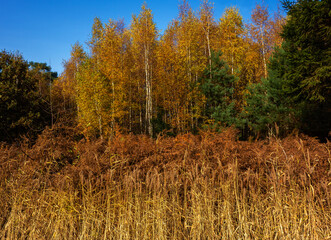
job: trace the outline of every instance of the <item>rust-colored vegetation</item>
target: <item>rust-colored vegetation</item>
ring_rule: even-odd
[[[174,137],[160,137],[154,140],[142,135],[125,135],[117,134],[112,140],[78,141],[75,129],[57,126],[52,129],[46,129],[33,146],[23,141],[20,146],[1,144],[0,149],[0,239],[259,239],[328,239],[331,235],[331,164],[330,143],[321,144],[317,140],[303,136],[293,136],[283,139],[271,138],[265,141],[243,142],[236,140],[236,132],[230,129],[223,133],[203,132],[198,136],[187,134]]]

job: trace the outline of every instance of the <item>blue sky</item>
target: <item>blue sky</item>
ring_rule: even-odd
[[[60,73],[63,71],[62,62],[70,57],[70,51],[73,44],[78,41],[85,45],[89,38],[94,17],[99,17],[104,23],[111,19],[117,20],[122,18],[128,27],[130,24],[132,14],[139,14],[143,0],[136,1],[132,0],[52,0],[0,0],[0,50],[15,51],[19,51],[27,61],[45,62],[51,66],[53,71]],[[161,33],[165,29],[172,19],[176,18],[178,14],[178,10],[179,0],[146,0],[148,7],[151,8],[157,27]],[[214,14],[216,19],[220,18],[226,7],[234,6],[238,7],[245,20],[249,19],[252,11],[256,4],[261,2],[261,0],[214,0]],[[264,4],[269,7],[270,12],[275,11],[280,3],[276,0],[264,0]],[[193,9],[198,11],[201,0],[187,0]]]

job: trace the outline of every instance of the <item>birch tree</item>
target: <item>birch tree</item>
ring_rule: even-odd
[[[264,77],[266,78],[267,76],[267,60],[270,56],[271,51],[272,47],[270,43],[270,29],[271,29],[268,9],[264,6],[259,4],[258,3],[252,13],[251,20],[252,20],[252,24],[250,24],[250,32],[252,39],[256,41],[258,43],[260,54],[261,54]]]
[[[111,130],[109,128],[111,120],[111,111],[109,106],[111,106],[111,101],[109,89],[109,83],[105,77],[101,73],[97,67],[95,62],[96,60],[92,58],[86,58],[83,64],[79,68],[77,75],[76,98],[77,103],[78,107],[78,122],[82,127],[86,136],[88,137],[98,135],[102,138],[110,134]]]
[[[58,105],[62,105],[55,107],[60,111],[64,113],[62,114],[69,115],[76,114],[76,108],[77,108],[75,95],[77,79],[76,80],[78,69],[82,62],[86,58],[86,54],[81,44],[77,42],[72,46],[70,57],[68,61],[64,61],[64,69],[62,74],[55,81],[53,85],[53,92],[58,92],[57,97],[58,101]]]
[[[152,124],[153,112],[153,70],[155,63],[155,50],[157,42],[157,32],[155,24],[153,20],[153,16],[151,10],[144,4],[139,15],[133,17],[131,28],[132,38],[132,43],[134,50],[134,56],[135,66],[137,73],[137,79],[140,84],[144,82],[141,87],[145,89],[145,123],[146,131],[151,137],[153,134],[153,128]]]
[[[100,71],[102,72],[109,82],[110,92],[109,96],[111,104],[111,129],[114,130],[115,124],[122,122],[123,118],[127,113],[127,98],[125,88],[126,83],[125,79],[123,58],[125,53],[123,48],[124,42],[124,27],[122,21],[115,21],[109,20],[109,23],[105,25],[103,38],[100,44],[100,64],[99,62]]]

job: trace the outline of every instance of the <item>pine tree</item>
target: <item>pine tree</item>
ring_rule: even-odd
[[[288,1],[284,1],[284,5],[289,15],[288,20],[283,29],[282,36],[285,39],[283,44],[285,63],[283,67],[287,68],[281,76],[284,82],[284,90],[290,97],[293,103],[301,113],[300,120],[301,123],[300,128],[304,132],[314,136],[318,136],[322,139],[326,137],[331,129],[331,33],[331,22],[330,18],[331,6],[330,1],[323,0],[321,1],[314,1],[300,0],[295,3],[291,3]],[[280,67],[276,65],[273,69],[277,70]]]
[[[330,81],[331,73],[331,20],[330,16],[331,6],[330,2],[325,0],[321,1],[314,1],[300,0],[295,4],[289,4],[288,1],[283,2],[288,11],[289,18],[283,30],[282,37],[286,40],[283,47],[286,53],[288,66],[287,71],[284,76],[287,80],[287,91],[298,99],[305,99],[314,102],[324,102],[331,98],[331,85]]]
[[[236,79],[233,75],[229,74],[229,67],[224,60],[221,60],[221,52],[212,52],[212,63],[211,68],[206,68],[200,80],[201,82],[201,92],[206,96],[205,115],[210,119],[214,119],[216,124],[213,126],[216,127],[230,126],[236,123],[235,101],[233,98],[234,86]]]
[[[276,49],[268,65],[268,79],[263,78],[261,82],[250,84],[247,88],[246,100],[247,104],[242,111],[241,115],[243,122],[247,126],[250,133],[256,136],[264,137],[271,133],[285,135],[291,130],[297,126],[296,115],[298,114],[292,104],[288,96],[283,90],[285,82],[282,77],[286,70],[286,60],[284,56],[284,51],[281,49]]]

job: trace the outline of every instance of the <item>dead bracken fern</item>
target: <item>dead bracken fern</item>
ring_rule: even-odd
[[[19,146],[0,144],[0,239],[326,239],[331,237],[331,166],[330,143],[321,144],[315,139],[304,136],[291,136],[284,139],[271,138],[263,141],[249,142],[238,142],[236,133],[232,128],[222,133],[202,132],[197,136],[188,134],[171,137],[160,136],[154,140],[142,135],[118,134],[110,140],[78,141],[76,130],[57,125],[52,129],[45,130],[32,147],[27,143],[23,143]]]

